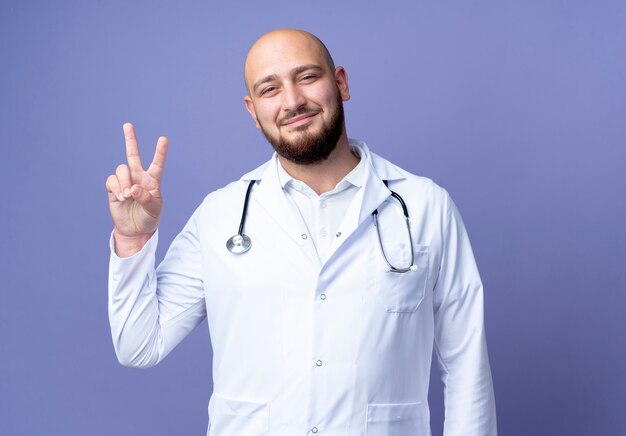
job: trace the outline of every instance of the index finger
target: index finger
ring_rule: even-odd
[[[130,123],[125,123],[123,126],[124,133],[126,146],[126,152],[128,165],[131,171],[131,173],[143,171],[143,168],[141,163],[137,140],[133,125]]]

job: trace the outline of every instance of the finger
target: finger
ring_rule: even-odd
[[[160,210],[161,208],[158,196],[153,195],[151,192],[141,186],[136,184],[131,189],[131,194],[134,200],[143,208],[145,212],[153,217],[158,218],[160,215]]]
[[[142,172],[143,168],[141,163],[139,150],[135,132],[133,125],[130,123],[125,123],[123,126],[124,133],[126,146],[126,152],[128,165],[132,172]]]
[[[160,136],[158,140],[156,146],[155,153],[152,162],[149,167],[147,172],[153,177],[158,180],[160,180],[164,170],[166,156],[168,148],[168,138],[164,136]]]
[[[118,179],[116,175],[110,175],[107,179],[105,185],[107,189],[110,202],[119,201],[123,201],[124,199],[121,192]]]
[[[130,189],[133,184],[132,181],[131,174],[130,170],[128,166],[124,164],[120,164],[117,168],[115,174],[117,178],[119,184],[119,188],[120,192],[123,197],[122,197],[121,201],[126,198],[130,198]]]
[[[132,187],[131,192],[133,199],[143,206],[148,205],[152,199],[152,196],[148,190],[136,184]]]

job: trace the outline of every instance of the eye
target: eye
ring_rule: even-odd
[[[275,86],[268,86],[268,87],[261,90],[260,95],[265,95],[269,94],[273,92],[277,89]]]
[[[300,80],[302,81],[309,82],[314,80],[318,77],[314,74],[309,73],[304,75],[303,75]]]

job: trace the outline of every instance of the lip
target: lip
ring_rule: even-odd
[[[309,122],[312,118],[318,114],[317,112],[312,112],[310,113],[302,114],[302,115],[291,118],[282,123],[283,126],[296,127],[298,127],[303,125]]]

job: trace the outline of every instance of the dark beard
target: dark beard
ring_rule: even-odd
[[[301,133],[300,137],[293,141],[287,141],[280,137],[271,137],[261,125],[261,130],[278,155],[294,163],[304,165],[314,164],[326,160],[331,153],[335,148],[340,137],[343,131],[344,117],[343,102],[339,93],[334,113],[327,128],[317,135],[304,131]],[[298,113],[293,114],[292,117],[309,111],[304,108]]]

